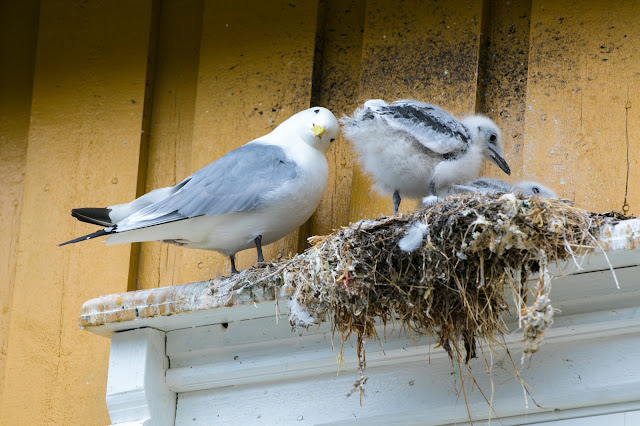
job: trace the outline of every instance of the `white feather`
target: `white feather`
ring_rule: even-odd
[[[428,233],[428,224],[423,222],[416,222],[409,227],[406,234],[399,242],[399,248],[404,251],[408,253],[412,252],[421,246],[423,241],[424,236]]]
[[[315,318],[309,314],[305,308],[300,304],[298,300],[294,298],[288,301],[288,306],[290,310],[289,319],[290,323],[294,325],[299,325],[303,326],[308,325],[315,323]]]

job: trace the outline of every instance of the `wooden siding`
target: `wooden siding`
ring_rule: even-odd
[[[40,8],[26,166],[12,302],[0,419],[1,424],[75,424],[89,422],[109,424],[104,396],[109,342],[78,330],[78,307],[91,295],[126,291],[129,277],[131,246],[109,248],[100,243],[67,249],[55,247],[70,235],[86,233],[92,227],[69,219],[69,209],[78,205],[102,205],[106,199],[115,200],[135,197],[137,184],[151,12],[151,2],[110,1],[90,2],[43,1]]]
[[[83,301],[103,294],[203,280],[228,271],[228,259],[218,254],[153,243],[107,247],[96,241],[58,248],[55,244],[96,229],[69,217],[71,207],[110,205],[125,202],[152,189],[173,184],[232,149],[267,132],[295,112],[314,105],[327,106],[340,118],[369,98],[416,98],[436,103],[459,115],[479,111],[498,121],[505,133],[506,157],[514,173],[508,178],[492,164],[484,167],[486,175],[510,179],[537,179],[584,208],[600,211],[622,208],[626,199],[630,214],[640,213],[640,81],[639,2],[612,1],[430,1],[348,0],[215,2],[211,0],[82,1],[14,2],[0,0],[0,176],[3,190],[0,194],[0,377],[0,424],[107,424],[105,400],[108,341],[78,330],[76,318]],[[326,193],[315,215],[299,231],[266,248],[267,260],[289,255],[305,248],[307,236],[328,232],[353,220],[392,213],[391,200],[372,191],[370,181],[359,169],[348,144],[340,136],[327,155],[331,171]],[[255,263],[255,251],[249,250],[238,256],[238,266],[245,269]],[[416,204],[405,199],[400,210],[409,212]]]
[[[8,336],[15,276],[20,214],[26,162],[26,151],[29,132],[31,97],[39,4],[35,1],[27,1],[19,3],[8,0],[1,0],[0,5],[0,55],[3,64],[0,68],[0,183],[0,255],[0,402],[4,391],[2,379],[8,351]]]

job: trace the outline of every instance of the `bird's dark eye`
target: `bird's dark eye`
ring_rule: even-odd
[[[335,138],[331,138],[330,141],[331,142],[335,141]]]
[[[314,113],[319,113],[320,111],[321,110],[318,109],[314,110]]]
[[[498,137],[494,134],[490,135],[489,139],[491,142],[495,142],[497,138]]]
[[[532,191],[534,194],[538,194],[540,193],[540,189],[538,187],[534,187],[533,186]]]

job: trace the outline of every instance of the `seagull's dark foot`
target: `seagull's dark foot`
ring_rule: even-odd
[[[264,260],[263,255],[261,242],[262,238],[262,235],[258,235],[254,240],[256,246],[257,254],[257,262],[259,266],[263,264],[264,264]]]
[[[435,182],[432,179],[429,186],[429,193],[428,195],[432,196],[436,196],[437,198]]]
[[[395,215],[397,215],[401,201],[401,197],[399,193],[399,190],[395,190],[395,191],[393,194],[394,216]]]
[[[238,270],[236,269],[235,262],[235,254],[233,254],[229,256],[231,265],[231,274],[233,275],[238,273]]]

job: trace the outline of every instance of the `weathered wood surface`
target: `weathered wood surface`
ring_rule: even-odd
[[[99,243],[61,249],[55,246],[71,235],[81,235],[94,227],[69,219],[69,209],[79,206],[102,206],[107,200],[130,199],[136,196],[152,5],[150,1],[135,2],[117,1],[82,3],[47,1],[40,6],[25,177],[23,190],[11,314],[12,318],[8,332],[8,347],[0,412],[0,424],[76,424],[79,420],[107,425],[108,419],[104,397],[109,342],[77,329],[77,308],[93,295],[127,290],[132,248],[128,246],[109,248]]]
[[[2,64],[0,68],[0,167],[0,234],[0,302],[0,402],[4,391],[3,378],[8,347],[8,336],[16,268],[15,260],[18,252],[19,227],[26,162],[26,155],[29,131],[32,86],[35,56],[39,2],[33,0],[21,2],[0,1],[0,56]]]

